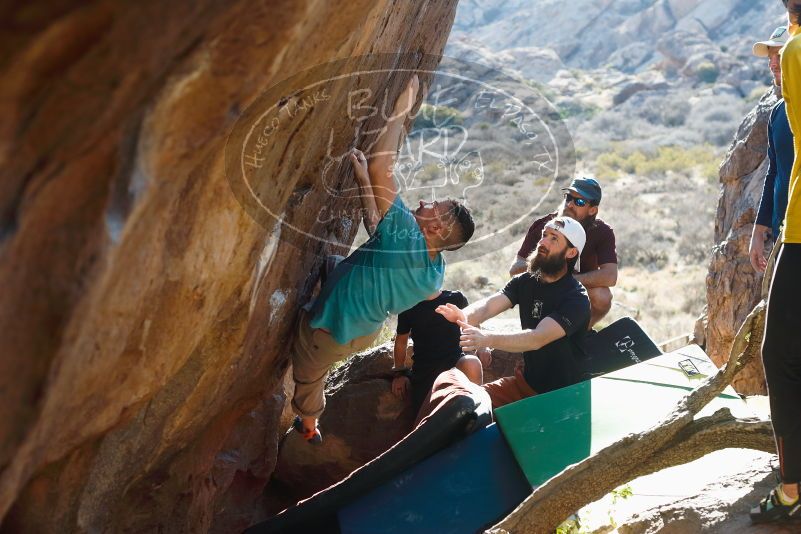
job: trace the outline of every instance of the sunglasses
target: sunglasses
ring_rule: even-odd
[[[565,193],[565,203],[567,204],[571,202],[578,207],[583,207],[590,204],[588,200],[580,198],[574,196],[569,193]]]

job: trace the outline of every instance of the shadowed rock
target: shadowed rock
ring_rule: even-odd
[[[297,307],[309,296],[323,255],[348,247],[356,230],[349,220],[317,220],[322,205],[339,213],[355,205],[355,198],[331,198],[319,182],[329,135],[340,153],[353,142],[369,143],[376,135],[369,132],[354,140],[353,120],[311,107],[302,121],[277,133],[265,149],[257,186],[260,201],[286,224],[328,240],[289,244],[275,219],[258,225],[234,198],[225,171],[225,142],[237,121],[265,89],[303,70],[339,58],[383,52],[414,52],[403,60],[379,65],[391,69],[418,68],[440,54],[450,30],[457,0],[320,2],[302,0],[163,2],[146,0],[134,3],[76,2],[5,3],[0,9],[3,26],[0,47],[0,251],[0,463],[0,520],[4,531],[49,532],[235,532],[263,516],[261,492],[273,470],[284,398],[280,383],[286,370]],[[388,70],[376,77],[374,104],[383,88],[396,95],[402,82]],[[347,86],[328,94],[332,108],[347,109]],[[343,167],[337,176],[340,184],[351,183],[350,170]]]
[[[283,507],[289,506],[339,481],[356,469],[384,452],[410,432],[416,415],[406,401],[397,398],[391,391],[392,345],[383,345],[353,357],[335,370],[328,379],[326,388],[327,406],[319,422],[324,442],[319,446],[308,445],[297,432],[288,431],[281,444],[274,479],[268,493],[281,497]],[[515,364],[520,355],[495,350],[493,354],[493,362],[485,372],[485,382],[513,374]]]

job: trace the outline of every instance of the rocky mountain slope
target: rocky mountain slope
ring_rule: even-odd
[[[446,49],[447,55],[503,69],[540,85],[544,93],[569,115],[581,114],[584,121],[618,110],[655,122],[654,118],[643,114],[643,99],[653,94],[663,100],[711,97],[710,99],[752,99],[771,83],[765,61],[751,55],[753,41],[766,38],[784,19],[780,2],[744,0],[578,0],[570,2],[555,0],[527,1],[466,0],[460,3],[453,32]],[[726,128],[726,139],[692,139],[725,147],[745,109],[738,109],[737,117],[717,126]],[[638,93],[641,98],[635,107],[623,105]],[[664,138],[656,143],[673,144],[676,139]],[[635,137],[641,130],[633,126],[630,130]],[[582,144],[581,134],[576,133],[577,143]],[[681,125],[673,125],[672,130],[681,130]]]
[[[622,269],[612,315],[633,315],[660,341],[693,331],[693,318],[701,314],[706,303],[704,279],[713,245],[721,241],[714,231],[719,182],[718,169],[743,119],[772,87],[766,59],[752,57],[752,42],[766,38],[785,18],[779,0],[545,0],[529,1],[463,0],[459,5],[453,31],[445,54],[505,71],[538,91],[556,107],[574,141],[577,171],[593,174],[601,180],[607,192],[601,215],[618,232],[618,251]],[[505,268],[517,249],[518,242],[484,265],[498,264],[497,273],[469,272],[460,266],[451,270],[451,281],[463,283],[482,275],[494,281],[487,290],[497,289],[505,277]],[[728,312],[712,323],[729,334],[738,326],[722,327],[725,321],[742,317]],[[719,345],[713,335],[715,358],[726,357],[726,341]],[[741,232],[747,232],[750,222],[743,220]]]
[[[460,4],[451,42],[473,42],[494,52],[506,51],[521,65],[528,64],[529,72],[536,73],[536,65],[530,62],[530,58],[549,57],[567,67],[588,70],[606,66],[630,73],[639,72],[666,60],[674,63],[694,56],[734,67],[741,59],[750,55],[751,38],[767,37],[773,28],[784,21],[780,1],[764,0],[563,0],[463,0]]]

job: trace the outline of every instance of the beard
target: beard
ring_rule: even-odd
[[[562,270],[567,268],[566,253],[568,249],[565,249],[560,252],[546,256],[538,254],[532,259],[528,270],[534,274],[540,273],[548,276],[552,276],[560,273]]]
[[[566,206],[563,205],[558,211],[557,214],[559,216],[566,216],[572,218],[581,224],[585,229],[585,231],[591,227],[595,221],[597,215],[587,215],[582,219],[578,218],[578,216],[574,213],[566,213]]]

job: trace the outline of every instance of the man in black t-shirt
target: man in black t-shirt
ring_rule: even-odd
[[[429,392],[437,376],[444,371],[457,366],[474,383],[481,384],[483,380],[482,363],[476,356],[464,354],[460,345],[460,327],[450,322],[435,311],[438,306],[450,304],[462,309],[469,304],[462,292],[442,290],[428,299],[399,314],[394,349],[395,371],[403,371],[409,337],[413,342],[413,363],[410,372],[401,374],[393,380],[392,391],[396,396],[403,397],[410,391],[411,403],[415,411],[419,409],[424,399]],[[490,356],[487,350],[484,357]]]
[[[475,350],[487,347],[513,352],[523,352],[524,360],[523,370],[518,367],[515,374],[484,385],[484,389],[489,393],[494,408],[537,394],[565,387],[581,380],[580,363],[584,356],[584,339],[590,318],[590,304],[585,288],[572,276],[573,268],[585,244],[586,235],[580,223],[568,217],[557,217],[546,225],[536,249],[536,254],[530,257],[528,271],[512,279],[502,291],[475,303],[462,310],[450,304],[439,306],[436,311],[462,328],[461,345],[464,350]],[[490,332],[478,328],[482,322],[501,313],[519,304],[522,331],[505,333]]]

